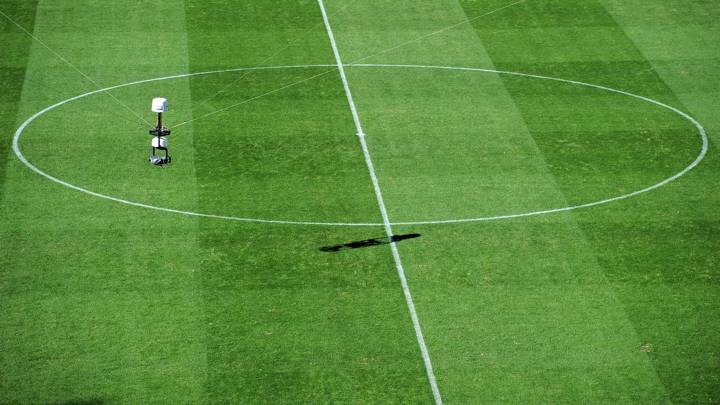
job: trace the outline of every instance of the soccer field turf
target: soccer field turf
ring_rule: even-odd
[[[59,404],[166,403],[720,403],[720,157],[720,2],[713,0],[116,0],[0,0],[0,403]],[[148,164],[153,97],[168,97],[171,165],[161,168]]]

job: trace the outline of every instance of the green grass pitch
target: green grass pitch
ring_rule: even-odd
[[[0,404],[294,403],[678,403],[720,403],[720,1],[709,0],[323,0],[347,83],[345,89],[319,0],[0,0]],[[168,97],[172,164],[162,169],[148,164],[152,97]],[[366,132],[367,156],[357,135],[358,123]],[[397,238],[391,245],[385,224]],[[408,283],[401,284],[400,262]]]

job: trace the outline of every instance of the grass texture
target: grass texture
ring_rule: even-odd
[[[134,403],[434,403],[431,388],[369,174],[317,1],[185,1],[0,0],[0,244],[0,403],[95,404]],[[396,242],[444,403],[717,403],[720,399],[720,207],[718,141],[720,98],[720,3],[703,0],[527,0],[517,3],[502,0],[324,1],[345,68],[395,235],[421,235]],[[710,145],[702,162],[685,176],[650,192],[609,204],[552,214],[448,224],[416,223],[522,214],[590,203],[641,190],[683,171],[701,152],[703,142],[692,123],[674,112],[639,99],[590,87],[493,71],[513,72],[585,82],[644,96],[686,112],[705,126]],[[122,87],[66,103],[31,122],[18,142],[24,156],[41,171],[79,187],[129,202],[234,219],[174,214],[98,198],[57,184],[28,169],[11,150],[17,126],[45,107],[100,88],[174,75],[185,76]],[[168,97],[172,165],[162,169],[147,164],[151,97]],[[346,224],[333,226],[252,222],[237,218]],[[490,71],[447,70],[427,66],[482,68]]]

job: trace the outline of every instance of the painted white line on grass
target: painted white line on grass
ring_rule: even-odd
[[[510,219],[557,213],[592,207],[634,197],[664,186],[688,173],[702,161],[708,150],[708,139],[704,127],[691,116],[673,107],[653,99],[608,87],[571,80],[523,73],[480,68],[424,65],[364,64],[348,64],[344,67],[367,68],[386,68],[427,69],[492,73],[503,74],[536,79],[548,80],[582,86],[615,93],[639,99],[672,111],[691,122],[697,130],[702,141],[702,147],[695,160],[679,172],[655,184],[633,192],[578,205],[513,214],[468,218],[394,222],[390,225],[419,225],[464,223]],[[130,201],[92,191],[59,179],[42,171],[26,159],[19,147],[20,138],[27,127],[35,120],[49,111],[71,102],[100,93],[129,86],[160,81],[191,77],[249,70],[324,68],[331,67],[335,69],[336,65],[317,64],[313,65],[300,65],[248,67],[180,74],[131,82],[89,92],[58,102],[36,113],[22,123],[15,133],[13,139],[13,150],[20,161],[36,173],[59,184],[92,196],[138,207],[184,215],[236,221],[289,225],[350,226],[376,227],[385,226],[381,223],[359,223],[263,219],[211,214],[179,210]]]
[[[404,294],[427,373],[428,378],[436,405],[442,404],[442,400],[419,320],[407,281],[399,252],[396,243],[393,239],[393,233],[379,183],[365,138],[365,136],[344,68],[329,20],[322,0],[317,0],[321,11],[336,62],[355,125],[364,156],[372,182],[375,194],[381,213],[386,234],[390,241],[390,246]]]

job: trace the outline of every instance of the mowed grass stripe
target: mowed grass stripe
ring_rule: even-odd
[[[638,226],[625,226],[618,231],[625,234],[629,249],[616,251],[607,256],[608,267],[614,269],[619,288],[625,290],[628,297],[634,297],[639,284],[652,291],[645,300],[627,300],[649,342],[661,342],[668,350],[655,350],[650,354],[675,402],[713,403],[718,400],[717,382],[720,378],[719,339],[712,326],[720,317],[715,303],[720,292],[713,281],[719,277],[718,233],[720,194],[711,184],[720,169],[717,157],[717,130],[720,126],[717,104],[718,94],[717,25],[712,23],[720,16],[719,4],[699,1],[686,3],[676,2],[633,2],[622,5],[614,1],[603,1],[602,3],[673,93],[706,128],[714,145],[707,158],[694,174],[676,187],[676,193],[665,193],[653,201],[653,208],[633,221]],[[630,274],[624,270],[641,262],[644,272]],[[599,237],[603,247],[607,250],[607,241]],[[671,215],[663,207],[675,207]],[[656,219],[650,220],[648,215],[654,215]],[[658,250],[666,253],[658,256]]]
[[[713,396],[712,374],[717,376],[717,368],[703,359],[713,355],[718,344],[713,332],[691,317],[681,316],[690,302],[713,302],[718,292],[715,288],[695,288],[693,279],[716,276],[717,254],[708,246],[707,232],[715,227],[716,219],[707,218],[707,205],[716,205],[716,193],[706,191],[706,179],[718,170],[711,152],[703,163],[691,173],[668,187],[618,207],[614,212],[610,206],[596,212],[579,212],[575,215],[582,232],[596,256],[643,343],[642,350],[647,352],[673,401],[706,401]],[[476,27],[488,50],[501,68],[553,75],[608,85],[652,97],[684,110],[683,105],[600,2],[586,2],[581,7],[588,11],[593,10],[590,30],[557,23],[558,16],[577,21],[578,5],[552,1],[546,4],[527,5],[535,11],[532,18],[516,18]],[[621,179],[617,186],[624,187],[651,177],[661,177],[692,160],[700,146],[694,129],[679,120],[627,105],[625,115],[615,116],[626,121],[626,129],[616,141],[604,124],[614,120],[610,116],[593,131],[574,125],[550,133],[552,118],[533,107],[537,100],[535,86],[505,80],[506,86],[519,106],[558,183],[568,196],[586,194],[593,179],[605,178],[605,184]],[[658,243],[658,235],[668,235],[668,221],[672,221],[673,232],[680,236],[672,244]],[[582,126],[592,107],[584,108],[582,102],[573,101]],[[705,319],[715,319],[718,313],[705,304],[696,307]],[[514,57],[508,50],[532,42],[533,46]],[[695,270],[684,277],[678,275],[677,260],[683,261],[681,267]],[[577,44],[571,45],[557,39],[558,34]],[[599,38],[613,45],[608,47],[595,43]],[[581,170],[574,170],[574,162],[582,162]],[[656,345],[665,347],[659,354],[654,353]],[[679,321],[683,326],[666,327]],[[667,300],[670,289],[675,299]],[[544,98],[547,105],[555,100]],[[669,279],[660,274],[674,274]],[[688,259],[689,250],[695,253]],[[687,379],[691,375],[703,377]],[[666,212],[672,206],[672,215]]]
[[[425,227],[413,230],[432,236],[403,247],[410,284],[414,291],[443,395],[450,402],[500,401],[602,401],[663,400],[664,392],[651,364],[637,348],[639,339],[576,223],[568,216],[559,216],[477,226]],[[375,158],[391,216],[448,215],[470,210],[515,209],[537,204],[544,208],[566,203],[567,199],[548,168],[511,94],[498,77],[427,72],[400,72],[353,70],[349,73],[368,134],[368,143]],[[449,64],[463,48],[452,50],[460,33],[454,33],[452,42],[438,53],[431,47],[400,58],[397,63],[423,60],[423,64]],[[386,21],[394,16],[381,7],[368,8],[358,5],[345,11],[345,17],[367,25],[379,19],[397,29],[403,25]],[[478,9],[465,13],[461,7],[451,8],[456,14],[434,24],[448,25],[498,5],[478,4]],[[338,41],[351,52],[366,46],[351,30],[345,31],[337,29]],[[484,49],[471,30],[463,30],[469,55],[482,55]],[[426,1],[430,15],[449,14],[447,5],[436,3],[436,13]],[[475,63],[488,67],[489,56],[479,56]]]
[[[389,241],[395,264],[412,321],[419,347],[421,351],[425,368],[436,405],[442,404],[442,398],[437,385],[436,379],[419,320],[407,282],[400,254],[397,247],[380,186],[368,147],[365,139],[365,135],[346,75],[342,60],[324,4],[323,0],[318,0],[326,27],[345,92],[352,115],[366,163],[372,182],[377,202],[383,219],[386,235]]]
[[[1,397],[8,402],[29,403],[112,402],[122,403],[199,402],[203,397],[205,361],[201,304],[196,293],[194,273],[198,259],[197,222],[124,207],[64,189],[30,172],[14,159],[8,166],[2,210],[2,316],[3,378]],[[119,4],[114,7],[89,1],[66,4],[45,2],[39,5],[34,34],[99,83],[121,83],[147,75],[151,77],[188,69],[182,2],[167,2],[156,6]],[[153,176],[159,173],[146,163],[146,152],[130,166],[143,172],[124,171],[124,158],[133,159],[134,147],[147,151],[147,128],[127,128],[127,121],[117,119],[107,98],[88,100],[86,106],[47,118],[46,128],[29,128],[27,150],[32,154],[34,146],[42,146],[40,154],[54,150],[58,153],[95,142],[93,153],[79,157],[71,154],[45,164],[52,173],[69,166],[93,175],[86,178],[95,185],[122,181],[127,187],[133,176]],[[19,115],[25,117],[54,102],[89,90],[87,81],[37,43],[32,45]],[[153,44],[154,57],[163,58],[164,65],[146,65],[142,47],[127,47],[127,43],[156,29],[156,16],[161,14],[172,31],[165,29],[166,44]],[[137,136],[138,143],[117,152],[123,159],[109,160],[102,153],[103,142],[126,142],[117,133]],[[90,118],[95,122],[112,122],[112,129],[96,139],[81,122]],[[116,96],[146,112],[151,95],[141,94],[127,98],[127,93]],[[184,186],[184,200],[195,200],[194,175],[176,178]],[[164,89],[180,93],[183,86],[189,100],[187,82]],[[116,58],[123,61],[122,66],[106,62]],[[160,180],[154,193],[163,192]],[[78,158],[91,165],[78,165]]]
[[[207,390],[210,401],[281,403],[313,402],[388,403],[433,401],[390,253],[381,247],[327,253],[319,248],[384,236],[382,230],[275,226],[201,221],[201,241],[204,252],[202,283],[208,331],[207,347],[209,372]],[[381,219],[338,75],[326,75],[194,124],[197,174],[200,187],[200,206],[208,210],[231,210],[235,214],[302,219],[308,218],[379,223]],[[296,46],[264,63],[268,65],[332,63],[333,57],[324,29],[311,30],[322,18],[315,2],[229,4],[225,2],[187,1],[186,6],[191,48],[191,65],[194,71],[240,66],[263,60],[284,46],[294,33],[311,31]],[[317,73],[317,68],[291,71],[255,72],[238,81],[239,73],[192,81],[193,99],[201,101],[225,88],[221,94],[196,106],[195,115],[223,107]],[[230,50],[206,46],[230,38],[247,45]]]
[[[7,17],[0,15],[0,31],[1,41],[4,45],[4,54],[0,62],[0,82],[4,84],[0,98],[0,155],[3,160],[0,164],[0,204],[4,195],[4,183],[6,167],[8,163],[12,134],[16,124],[16,115],[25,78],[26,66],[32,40],[7,18],[12,16],[13,21],[31,30],[34,26],[37,1],[6,1],[0,1],[0,11],[7,15]]]
[[[720,94],[719,80],[720,52],[719,45],[720,29],[716,23],[720,15],[720,4],[713,2],[696,1],[686,2],[676,0],[664,2],[621,1],[607,0],[602,3],[643,55],[652,65],[655,70],[676,95],[708,129],[710,138],[717,144],[720,121],[718,117]]]

